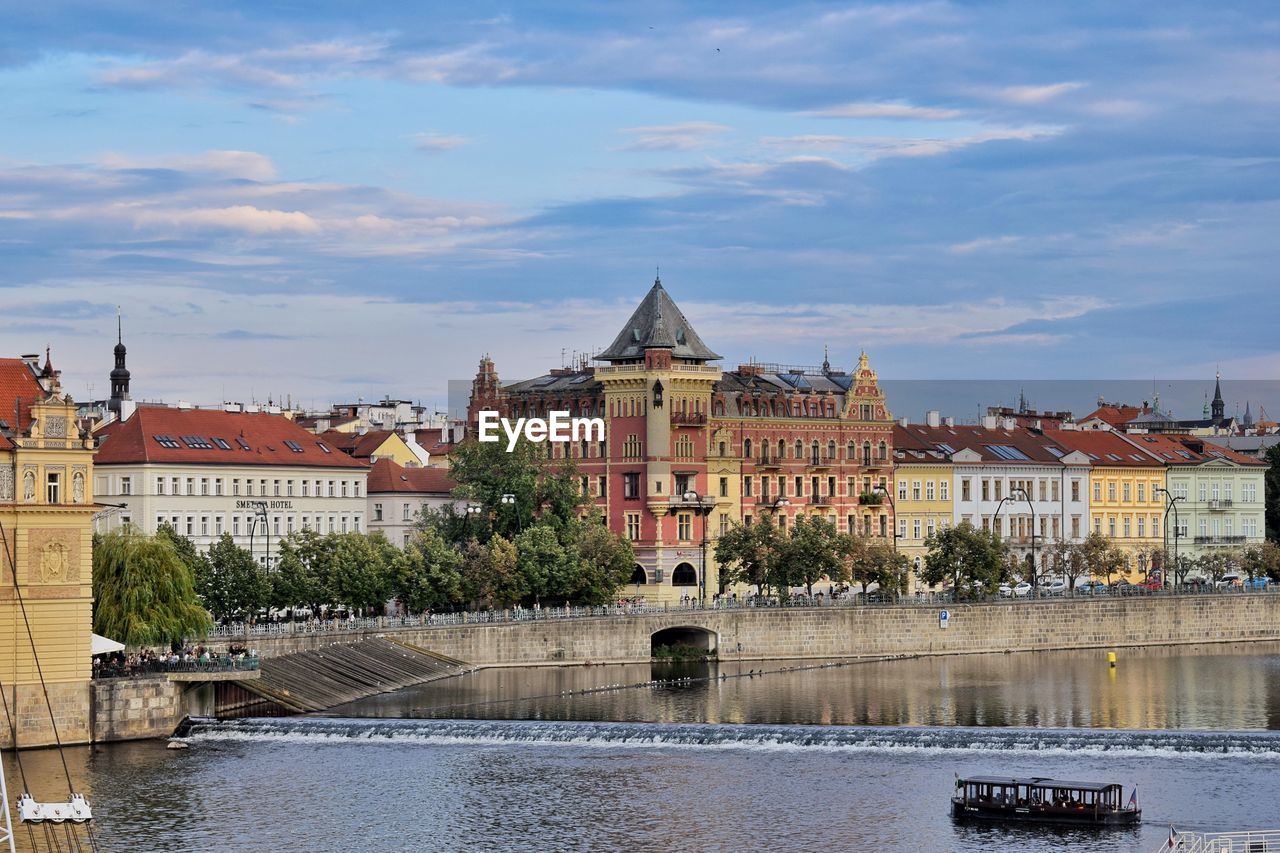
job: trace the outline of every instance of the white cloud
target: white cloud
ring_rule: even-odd
[[[248,205],[239,205],[225,208],[153,209],[138,211],[133,218],[138,226],[175,226],[179,229],[216,229],[243,232],[249,234],[314,234],[320,230],[320,225],[305,212],[262,209]]]
[[[1084,83],[1071,81],[1044,85],[1031,85],[1011,86],[996,90],[992,93],[997,99],[1012,103],[1026,105],[1033,105],[1047,102],[1067,93],[1078,90],[1084,87]]]
[[[631,136],[631,141],[622,146],[622,150],[690,150],[708,147],[714,144],[719,137],[733,129],[727,126],[710,122],[695,121],[668,125],[643,126],[623,129],[622,132]]]
[[[177,155],[143,158],[110,153],[103,155],[98,161],[104,168],[113,170],[164,169],[262,181],[273,179],[276,174],[276,167],[270,158],[256,152],[233,150],[210,150],[198,155]]]
[[[868,118],[911,119],[936,121],[956,119],[964,116],[962,111],[954,109],[912,106],[908,104],[889,103],[861,102],[840,105],[822,109],[802,112],[801,115],[832,118]]]
[[[473,143],[471,139],[465,136],[453,134],[445,134],[434,132],[417,133],[414,137],[415,148],[421,151],[433,153],[447,151]]]
[[[926,137],[880,136],[801,135],[785,137],[765,137],[760,140],[762,145],[774,149],[834,151],[843,149],[854,152],[868,159],[892,157],[925,157],[936,156],[967,147],[997,141],[1032,141],[1052,137],[1062,133],[1065,128],[1053,126],[1031,126],[1016,128],[993,127],[966,135]]]
[[[966,242],[949,245],[947,251],[954,254],[965,254],[1006,248],[1020,242],[1024,239],[1019,236],[1006,235],[997,237],[979,238]]]

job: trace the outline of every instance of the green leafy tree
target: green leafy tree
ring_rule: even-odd
[[[576,521],[572,528],[577,561],[575,588],[570,598],[579,603],[591,605],[607,603],[615,598],[618,591],[628,580],[635,564],[634,551],[630,543],[610,531],[601,517],[593,516]]]
[[[437,530],[429,529],[415,533],[402,551],[394,556],[392,562],[392,593],[408,611],[419,613],[448,606],[460,600],[462,595],[462,554],[446,543]]]
[[[1265,518],[1266,538],[1273,541],[1280,541],[1280,443],[1269,447],[1264,457],[1269,466],[1264,475]]]
[[[926,540],[927,553],[925,558],[922,575],[927,584],[934,585],[950,581],[957,594],[973,595],[980,589],[993,590],[1007,575],[1006,553],[1003,543],[993,531],[978,529],[966,521],[956,526],[941,528]]]
[[[573,560],[561,544],[553,528],[542,524],[524,529],[514,540],[517,552],[517,565],[528,594],[539,604],[544,597],[551,600],[567,596],[571,583],[570,579],[573,572]]]
[[[276,569],[272,574],[272,603],[276,608],[291,609],[302,606],[311,610],[312,614],[318,616],[322,606],[335,601],[331,583],[331,552],[325,536],[311,529],[304,529],[290,534],[281,541]]]
[[[766,516],[751,525],[735,524],[715,542],[715,560],[721,568],[722,580],[726,586],[735,583],[753,584],[762,595],[776,576],[776,565],[781,557],[785,536],[773,523],[772,519]]]
[[[211,546],[203,562],[205,569],[197,581],[197,591],[207,608],[219,619],[245,619],[268,605],[271,597],[271,583],[267,574],[247,550],[236,545],[230,534],[225,534]]]
[[[814,583],[822,579],[839,581],[846,570],[844,541],[834,524],[822,517],[801,515],[797,519],[792,529],[782,545],[780,559],[776,561],[780,571],[776,582],[782,589],[802,584],[811,597]]]
[[[1078,580],[1088,575],[1088,569],[1085,557],[1079,545],[1067,541],[1059,537],[1049,547],[1049,552],[1051,556],[1051,563],[1062,576],[1066,583],[1069,594],[1074,594],[1075,587]]]
[[[344,533],[346,534],[327,534],[326,539],[331,550],[330,583],[334,595],[338,601],[362,612],[382,610],[392,593],[392,566],[399,552],[382,534]]]
[[[121,530],[109,532],[98,540],[93,553],[94,632],[132,646],[165,644],[205,637],[211,625],[211,618],[196,596],[191,570],[178,554],[171,539],[162,536],[148,537],[130,525]]]
[[[1246,573],[1250,580],[1260,577],[1266,577],[1272,580],[1280,580],[1280,545],[1272,540],[1246,547],[1241,556],[1241,569]]]
[[[864,595],[871,584],[875,584],[881,591],[897,595],[905,591],[909,563],[905,555],[900,554],[890,542],[878,538],[867,541],[859,550],[853,564],[853,579],[861,584]]]
[[[1219,582],[1226,573],[1239,570],[1242,566],[1242,554],[1233,549],[1211,551],[1200,556],[1194,563],[1195,567],[1199,573],[1214,583]]]
[[[1116,545],[1112,539],[1098,530],[1089,533],[1077,547],[1086,568],[1094,577],[1105,577],[1109,584],[1113,575],[1123,573],[1128,564],[1128,555]]]
[[[473,540],[466,545],[463,551],[462,574],[462,597],[476,606],[488,606],[498,608],[509,608],[531,594],[524,576],[519,570],[517,549],[514,543],[499,535],[495,535],[486,544]]]
[[[505,442],[483,443],[468,440],[450,453],[450,476],[460,484],[455,494],[482,509],[474,518],[462,519],[468,529],[467,536],[449,536],[450,542],[472,537],[485,541],[494,533],[513,541],[522,530],[541,524],[558,531],[568,527],[577,520],[584,498],[572,459],[553,460],[546,457],[546,445],[530,443],[522,437],[510,453]],[[456,527],[457,515],[447,512],[442,517]],[[503,503],[503,495],[514,495],[514,503]]]

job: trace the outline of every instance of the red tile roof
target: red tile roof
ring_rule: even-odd
[[[278,414],[227,412],[221,410],[181,409],[142,405],[128,420],[111,423],[98,433],[100,446],[95,457],[95,465],[150,462],[154,463],[298,466],[367,469],[367,465],[333,448],[286,417]]]
[[[1106,405],[1100,407],[1093,412],[1080,419],[1081,423],[1097,418],[1118,429],[1122,427],[1137,416],[1151,412],[1151,408],[1147,406],[1142,407],[1125,405]]]
[[[387,493],[448,494],[459,484],[448,476],[447,468],[407,468],[399,465],[390,459],[383,458],[376,461],[371,468],[366,488],[367,494]]]
[[[1195,436],[1148,433],[1146,434],[1128,434],[1124,437],[1134,445],[1158,456],[1165,464],[1176,465],[1198,465],[1216,459],[1220,459],[1246,466],[1267,466],[1267,462],[1222,447]]]
[[[320,438],[331,446],[355,458],[369,460],[372,456],[393,434],[390,430],[370,430],[362,434],[355,432],[345,432],[334,430],[329,430],[320,434]]]
[[[0,420],[4,420],[19,432],[25,433],[30,426],[32,402],[47,396],[29,367],[22,359],[0,358]],[[0,447],[12,447],[11,443],[0,437]],[[14,423],[15,403],[19,403],[17,424]]]
[[[1165,460],[1151,454],[1144,449],[1139,449],[1120,435],[1108,430],[1055,430],[1046,435],[1067,451],[1078,451],[1087,454],[1095,466],[1148,467],[1162,466]]]
[[[917,424],[899,425],[894,428],[895,448],[932,448],[940,450],[948,456],[963,449],[974,451],[980,455],[984,463],[1007,464],[1059,464],[1061,458],[1047,449],[1051,446],[1058,447],[1052,438],[1029,429],[1017,427],[1011,430],[965,425],[931,427]],[[1012,448],[1026,458],[1017,458],[1017,452],[1002,456],[993,447]]]

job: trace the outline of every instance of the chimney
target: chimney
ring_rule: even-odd
[[[906,416],[904,416],[899,419],[899,424],[904,427],[909,426],[909,418]]]
[[[21,356],[21,360],[34,372],[38,374],[40,369],[38,354],[25,354]]]
[[[179,399],[176,404],[176,408],[180,410],[189,410],[193,408],[192,404],[188,401]]]
[[[930,427],[937,427],[941,425],[941,418],[939,410],[930,410],[926,412],[926,424]]]
[[[995,429],[997,426],[997,419],[995,415],[986,415],[982,417],[982,427],[985,429]]]
[[[951,416],[943,418],[943,425],[949,428],[954,428],[955,424],[955,418]]]
[[[1016,428],[1017,424],[1016,419],[1012,418],[1004,418],[1002,422],[1002,429],[1011,431]]]

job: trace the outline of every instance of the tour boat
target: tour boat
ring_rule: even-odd
[[[1140,822],[1141,810],[1138,805],[1136,787],[1126,804],[1123,798],[1123,786],[1117,783],[1065,781],[1041,777],[1021,778],[985,776],[957,777],[955,794],[952,798],[952,817],[958,820],[993,821],[1108,826],[1134,825]]]

